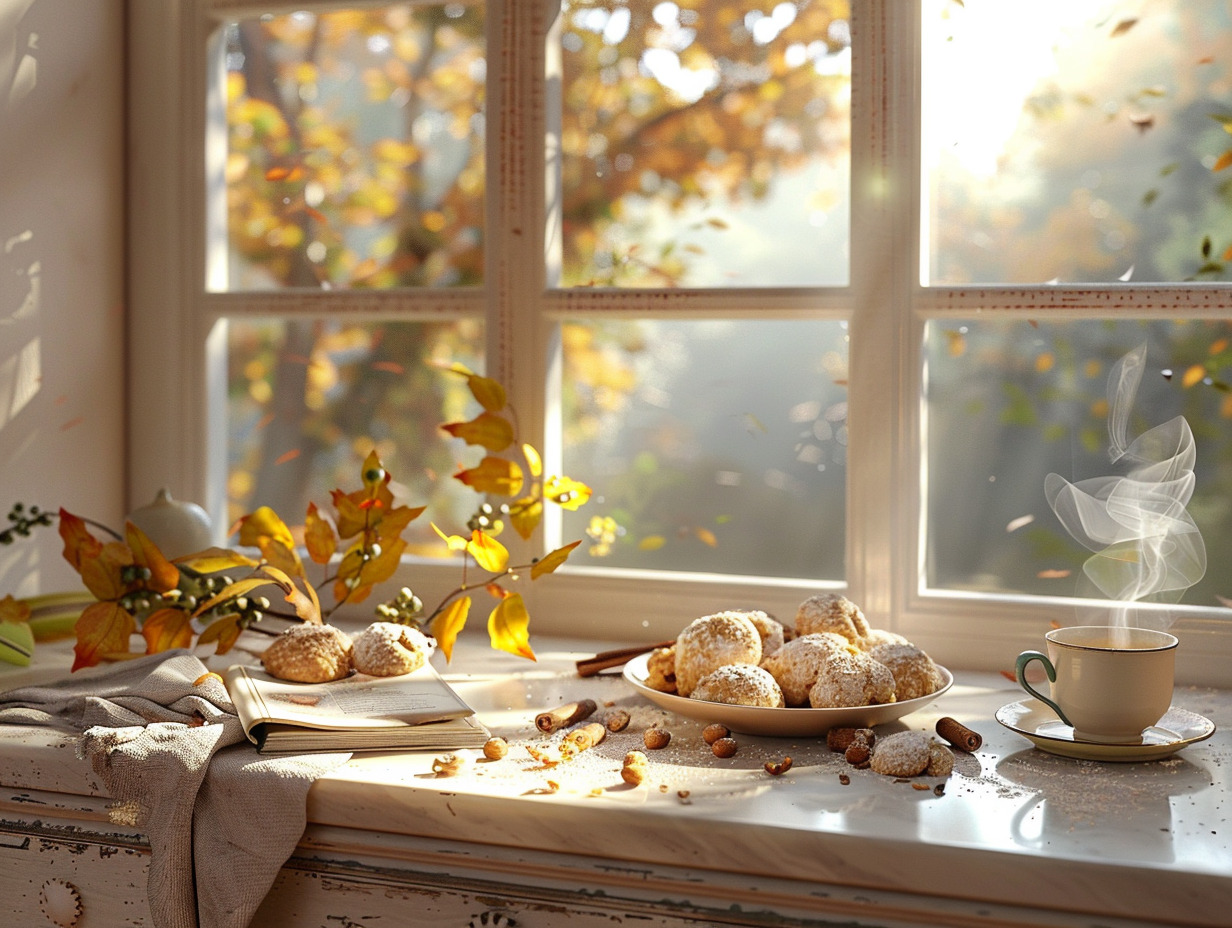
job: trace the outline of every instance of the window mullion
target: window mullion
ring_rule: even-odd
[[[873,0],[853,5],[852,202],[852,299],[850,383],[850,460],[860,462],[848,472],[847,578],[850,594],[879,625],[894,626],[913,575],[911,542],[918,505],[914,403],[922,326],[912,314],[911,298],[918,275],[918,79],[919,5],[898,0]]]

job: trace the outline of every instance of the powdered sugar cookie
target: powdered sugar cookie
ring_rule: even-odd
[[[838,634],[857,646],[868,634],[870,630],[867,620],[857,605],[842,595],[834,594],[821,594],[808,598],[798,608],[795,623],[796,631],[800,636],[820,632],[830,632]]]
[[[749,664],[730,664],[716,669],[701,679],[691,694],[691,698],[732,705],[777,708],[784,708],[784,696],[774,677],[763,668]]]
[[[894,678],[897,701],[902,701],[928,695],[939,690],[944,681],[940,671],[930,657],[922,650],[910,643],[889,643],[876,646],[867,652],[870,657],[889,668]]]
[[[834,653],[825,663],[815,682],[809,691],[809,704],[814,708],[842,708],[891,703],[895,701],[894,678],[889,669],[861,652],[847,652]]]
[[[422,666],[431,654],[434,642],[417,629],[391,622],[377,622],[371,624],[353,640],[353,664],[359,672],[376,676],[394,676],[410,673]]]
[[[917,731],[904,731],[885,736],[877,740],[870,759],[871,769],[880,774],[898,777],[913,777],[922,773],[928,768],[930,760],[930,744],[932,739],[925,733]]]
[[[343,631],[329,624],[301,624],[289,628],[273,640],[262,656],[264,668],[273,676],[294,682],[315,683],[331,681],[347,676],[351,671],[352,641]]]
[[[809,704],[809,692],[831,656],[836,653],[849,653],[850,645],[846,639],[833,633],[817,633],[792,639],[762,661],[762,667],[771,673],[781,688],[786,704],[790,706],[804,706]]]
[[[676,642],[676,684],[678,693],[683,696],[689,696],[701,678],[721,666],[734,663],[759,664],[762,656],[761,637],[752,621],[742,612],[729,611],[701,617],[692,621],[679,635]]]

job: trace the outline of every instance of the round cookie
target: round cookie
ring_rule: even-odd
[[[675,667],[677,692],[684,697],[690,695],[702,677],[721,666],[734,663],[759,664],[762,656],[761,638],[754,624],[744,613],[729,611],[701,617],[692,621],[677,637]]]
[[[876,741],[870,761],[871,768],[877,773],[898,777],[913,777],[922,773],[928,768],[930,761],[930,737],[922,731],[902,731],[880,738]]]
[[[668,693],[675,693],[677,689],[675,668],[676,658],[676,648],[674,644],[668,647],[655,649],[650,655],[647,662],[647,676],[644,684],[653,689]]]
[[[359,672],[375,676],[395,676],[410,673],[424,665],[433,650],[434,642],[417,629],[391,622],[375,622],[354,638],[352,660],[354,666]]]
[[[783,693],[772,675],[761,667],[749,664],[730,664],[718,668],[702,678],[692,692],[690,698],[733,705],[778,708],[784,707]]]
[[[856,707],[870,705],[891,703],[895,701],[894,678],[889,669],[861,652],[847,651],[831,655],[824,664],[808,695],[809,704],[814,708]]]
[[[331,681],[347,676],[351,671],[352,641],[344,632],[329,624],[302,624],[289,628],[273,640],[262,656],[263,665],[270,674],[281,679],[294,682],[315,683]]]
[[[895,680],[896,700],[901,701],[925,696],[937,691],[943,683],[942,675],[930,657],[922,650],[910,643],[889,643],[876,646],[867,652],[870,657],[889,668]]]
[[[945,745],[935,739],[930,739],[929,750],[929,762],[925,772],[928,776],[945,777],[949,776],[954,771],[955,759],[953,752]]]
[[[817,633],[792,639],[762,661],[762,667],[771,673],[783,692],[785,703],[790,706],[808,706],[809,692],[831,656],[836,653],[846,653],[851,649],[847,640],[833,633]]]
[[[785,643],[785,631],[783,625],[765,612],[758,610],[751,610],[744,613],[757,629],[762,643],[762,660],[774,653]]]
[[[868,635],[870,630],[867,620],[858,606],[844,596],[836,594],[820,594],[809,598],[799,605],[795,621],[796,632],[801,636],[819,632],[831,632],[842,636],[857,646]]]
[[[871,628],[868,634],[857,644],[861,649],[867,651],[884,644],[912,644],[907,638],[899,634],[887,630],[876,628]]]

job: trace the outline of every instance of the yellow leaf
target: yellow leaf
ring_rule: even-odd
[[[465,551],[467,547],[468,543],[467,539],[457,535],[447,535],[434,523],[430,523],[431,527],[441,539],[445,541],[450,551]]]
[[[694,530],[695,536],[703,543],[711,547],[717,547],[717,539],[714,533],[704,528],[699,527]]]
[[[294,548],[295,542],[292,533],[275,511],[269,507],[263,506],[242,518],[239,527],[239,541],[241,545],[260,548],[261,538],[273,538],[289,548]]]
[[[542,501],[534,497],[524,497],[512,505],[509,512],[510,520],[518,534],[524,539],[530,539],[542,518],[543,510]]]
[[[555,550],[537,561],[532,565],[531,576],[532,580],[538,579],[539,577],[553,572],[564,563],[575,548],[581,543],[580,539]]]
[[[259,562],[233,550],[214,547],[174,561],[198,573],[210,574],[238,567],[255,567]]]
[[[496,380],[471,373],[467,375],[467,383],[472,394],[485,410],[489,412],[497,412],[504,408],[507,403],[506,392],[503,386]]]
[[[1206,369],[1201,365],[1196,364],[1191,366],[1186,370],[1182,380],[1183,386],[1187,388],[1195,385],[1204,379],[1206,375]]]
[[[511,423],[504,417],[488,411],[484,411],[474,419],[464,422],[445,423],[441,428],[453,436],[461,439],[470,445],[480,446],[491,452],[500,452],[511,446],[514,440],[514,431]]]
[[[591,487],[567,477],[562,476],[549,478],[544,489],[544,494],[546,498],[568,510],[575,511],[589,500],[592,493]]]
[[[1224,151],[1217,159],[1212,166],[1212,172],[1218,172],[1232,165],[1232,149]]]
[[[113,602],[97,602],[86,608],[77,623],[77,641],[74,648],[75,657],[71,671],[98,664],[104,655],[129,653],[129,640],[136,628],[136,621],[130,613]]]
[[[532,479],[537,479],[543,474],[543,468],[542,459],[537,450],[533,446],[528,443],[523,443],[521,447],[522,453],[526,460]]]
[[[470,597],[464,596],[447,605],[432,621],[431,632],[445,656],[448,663],[451,659],[453,647],[457,637],[464,627],[466,623],[471,603]]]
[[[149,570],[151,575],[145,582],[146,587],[161,593],[174,589],[178,586],[180,574],[178,568],[173,565],[141,529],[131,522],[126,522],[126,540],[134,558],[134,563]]]
[[[467,550],[481,568],[492,573],[500,573],[506,570],[509,558],[509,554],[507,550],[497,539],[479,530],[473,530],[471,540],[467,545]]]
[[[333,527],[320,513],[315,503],[309,503],[305,525],[305,545],[310,557],[315,563],[322,564],[328,563],[337,549],[337,540]]]
[[[533,660],[537,660],[529,645],[529,616],[520,593],[513,593],[499,601],[489,617],[488,628],[492,648]]]
[[[643,538],[638,545],[639,550],[646,551],[654,551],[662,548],[666,543],[666,537],[659,535],[654,535]]]
[[[177,648],[186,648],[191,646],[193,638],[193,631],[190,618],[183,610],[164,608],[156,611],[147,617],[142,625],[141,633],[147,644],[146,654],[158,653]]]
[[[521,468],[514,462],[492,456],[486,456],[477,467],[461,471],[453,476],[479,493],[490,493],[506,496],[515,496],[521,490],[523,479]]]

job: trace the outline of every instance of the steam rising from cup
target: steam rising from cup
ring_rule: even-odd
[[[1196,450],[1193,434],[1183,415],[1153,427],[1129,442],[1127,435],[1131,409],[1145,368],[1146,343],[1123,356],[1114,366],[1108,378],[1110,461],[1124,470],[1123,475],[1097,477],[1072,483],[1052,472],[1045,478],[1045,494],[1054,512],[1072,537],[1094,553],[1083,565],[1083,573],[1107,598],[1121,604],[1119,614],[1123,623],[1128,604],[1139,602],[1176,602],[1186,589],[1198,582],[1206,571],[1206,551],[1200,532],[1186,508],[1194,490]]]

